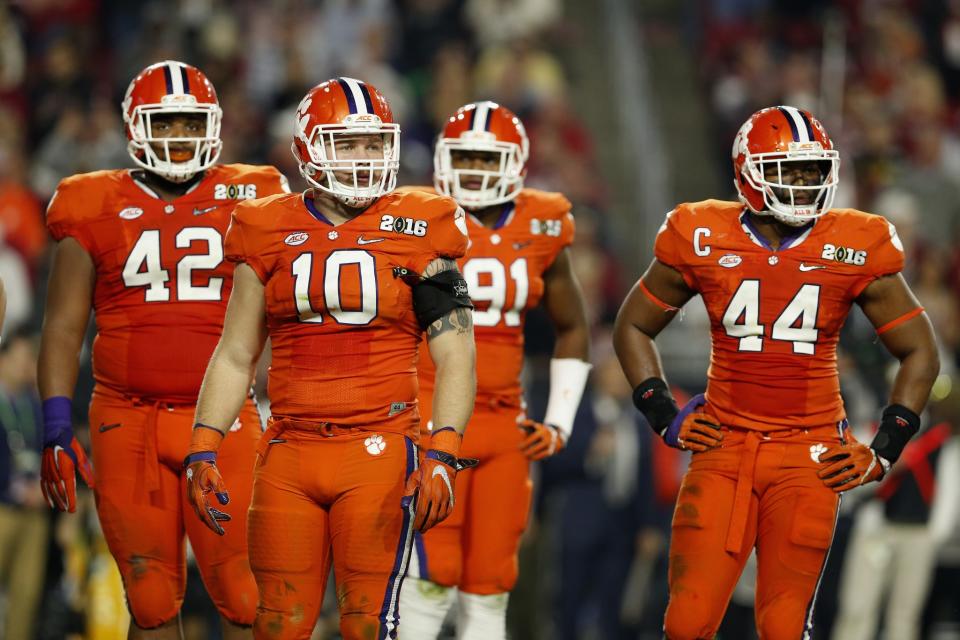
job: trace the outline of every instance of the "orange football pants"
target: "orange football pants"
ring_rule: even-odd
[[[488,595],[512,591],[518,576],[518,554],[520,539],[526,527],[532,494],[532,483],[529,477],[529,462],[518,447],[525,436],[516,424],[524,414],[522,406],[479,398],[462,440],[461,457],[476,457],[481,461],[477,467],[458,473],[455,486],[455,507],[450,516],[425,534],[415,533],[414,556],[409,575],[449,587],[456,586],[466,593]],[[420,394],[422,416],[429,416],[432,399]],[[421,440],[426,449],[429,442],[429,431],[421,431]]]
[[[319,613],[332,562],[340,613],[340,629],[343,640],[380,640],[397,638],[399,593],[409,560],[415,504],[402,501],[407,476],[417,467],[415,442],[401,434],[272,419],[260,446],[249,518],[250,561],[260,597],[253,637],[274,640],[309,639]]]
[[[97,509],[107,543],[119,567],[131,616],[138,627],[147,629],[159,626],[176,617],[183,601],[186,578],[184,532],[188,536],[207,590],[222,616],[239,625],[253,624],[258,596],[247,558],[246,512],[250,502],[257,443],[263,430],[253,401],[247,401],[239,417],[239,429],[228,433],[219,450],[217,464],[228,490],[230,503],[219,508],[233,516],[222,538],[207,528],[193,511],[186,499],[182,463],[189,447],[196,407],[133,399],[99,385],[95,388],[89,411]]]
[[[682,483],[673,519],[669,563],[669,602],[663,627],[668,640],[696,640],[713,638],[721,622],[736,583],[752,550],[756,547],[758,563],[755,615],[760,640],[804,639],[811,628],[814,602],[834,530],[840,498],[817,477],[819,452],[841,441],[842,424],[829,427],[788,430],[764,433],[724,427],[724,439],[721,447],[695,454]]]

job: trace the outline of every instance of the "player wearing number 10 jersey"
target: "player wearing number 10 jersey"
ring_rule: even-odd
[[[188,492],[200,516],[214,529],[221,518],[211,492],[223,504],[229,483],[220,480],[215,461],[222,438],[240,407],[246,382],[268,335],[272,346],[269,386],[272,416],[259,450],[249,522],[249,554],[260,597],[254,633],[258,639],[310,638],[321,605],[331,564],[336,578],[341,634],[345,640],[381,640],[398,637],[400,587],[407,570],[414,528],[425,530],[450,513],[457,471],[466,463],[458,458],[461,434],[472,409],[476,376],[469,294],[455,262],[467,248],[467,228],[463,211],[449,198],[421,193],[394,193],[399,154],[399,130],[385,98],[374,87],[353,78],[337,78],[311,88],[297,109],[293,150],[310,191],[258,200],[236,208],[227,239],[227,258],[237,263],[234,288],[222,337],[204,378],[187,466]],[[438,362],[433,421],[442,425],[423,445],[427,450],[419,469],[416,357],[424,330],[431,355]]]
[[[47,225],[57,244],[44,321],[39,381],[44,400],[45,439],[43,487],[52,505],[74,511],[75,466],[92,483],[85,455],[72,437],[70,404],[78,368],[78,357],[92,307],[98,332],[93,346],[94,392],[89,412],[98,512],[106,540],[120,568],[137,637],[179,637],[177,618],[185,587],[184,531],[189,536],[204,582],[222,616],[227,637],[248,636],[258,595],[246,556],[245,514],[250,496],[256,443],[262,430],[253,401],[247,400],[221,458],[223,473],[232,482],[234,500],[228,509],[239,521],[226,545],[191,516],[186,518],[181,464],[189,439],[203,371],[219,337],[232,281],[232,266],[224,258],[224,240],[233,208],[241,201],[287,191],[285,179],[271,166],[217,165],[221,111],[213,87],[199,69],[170,60],[149,66],[131,82],[123,106],[131,155],[141,170],[111,170],[73,176],[62,181],[47,212]]]
[[[453,196],[467,211],[470,245],[466,256],[459,261],[476,307],[473,314],[477,347],[477,403],[463,442],[464,454],[481,460],[478,467],[464,473],[457,485],[457,505],[451,517],[417,539],[410,574],[401,596],[405,632],[424,639],[435,639],[454,595],[458,597],[458,637],[467,640],[505,639],[506,601],[517,579],[519,539],[527,523],[531,495],[530,460],[539,460],[560,451],[569,437],[588,373],[588,330],[582,297],[567,248],[575,236],[570,202],[560,194],[523,188],[529,144],[522,123],[511,111],[495,103],[484,101],[464,106],[451,116],[435,147],[435,190]],[[527,311],[543,301],[558,336],[551,366],[550,402],[543,423],[526,418],[519,378],[523,363],[523,326]],[[436,402],[433,362],[427,353],[420,353],[421,404]],[[426,420],[422,432],[430,434]]]
[[[740,129],[732,151],[740,203],[712,200],[679,206],[669,214],[655,241],[655,260],[622,304],[615,331],[615,347],[634,390],[634,402],[666,444],[695,452],[675,508],[669,563],[670,598],[664,625],[667,639],[674,640],[713,638],[745,561],[757,549],[756,622],[761,639],[809,638],[816,591],[832,536],[841,492],[881,478],[919,426],[919,417],[939,367],[931,325],[900,274],[904,250],[893,226],[882,217],[848,209],[830,209],[838,180],[839,156],[821,124],[807,112],[786,106],[757,111]],[[835,354],[840,330],[853,304],[859,304],[900,366],[878,433],[870,446],[857,442],[847,430]],[[699,292],[711,319],[712,355],[706,391],[679,410],[667,389],[653,339],[686,301]]]

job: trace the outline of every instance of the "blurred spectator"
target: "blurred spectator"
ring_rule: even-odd
[[[42,448],[42,423],[39,397],[36,389],[37,337],[28,333],[16,333],[4,340],[0,349],[0,574],[6,598],[6,607],[4,619],[5,639],[32,639],[42,590],[50,530],[50,513],[39,486],[40,453]]]
[[[465,14],[469,25],[473,30],[481,47],[501,44],[505,42],[530,39],[542,30],[556,23],[561,13],[561,2],[557,0],[466,0]]]

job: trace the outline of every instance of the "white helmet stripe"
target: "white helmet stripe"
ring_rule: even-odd
[[[797,142],[811,142],[808,132],[808,126],[800,112],[795,107],[787,106],[781,107],[781,111],[788,115],[793,120],[798,139]]]
[[[366,107],[366,102],[359,81],[355,79],[346,77],[339,78],[346,84],[352,94],[357,111],[358,114],[368,114],[369,112]]]
[[[494,104],[488,101],[484,101],[476,103],[476,110],[472,125],[472,130],[478,132],[485,131],[487,127],[487,122],[491,108],[491,107],[495,108]]]
[[[167,63],[167,71],[170,82],[171,94],[178,95],[184,94],[183,78],[181,70],[183,66],[182,63],[171,61]]]

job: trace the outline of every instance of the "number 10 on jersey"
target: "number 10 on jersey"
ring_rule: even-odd
[[[815,327],[819,303],[820,285],[803,284],[774,322],[770,335],[770,339],[791,342],[795,354],[814,355],[819,330]],[[763,352],[764,326],[759,322],[760,310],[760,280],[743,280],[730,301],[723,315],[722,323],[727,335],[738,340],[738,351]]]

